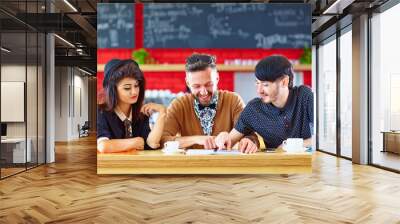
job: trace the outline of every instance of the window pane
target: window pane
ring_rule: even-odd
[[[34,29],[35,25],[27,26],[23,21],[28,19],[34,25],[39,21],[32,21],[39,18],[35,13],[44,13],[45,7],[45,0],[36,0],[34,1],[7,1],[0,3],[2,7],[6,9],[17,18],[11,17],[7,14],[0,12],[0,44],[2,48],[1,53],[0,65],[1,69],[1,107],[2,138],[0,150],[0,168],[1,178],[8,176],[35,166],[45,161],[45,150],[44,146],[45,136],[45,71],[44,67],[45,63],[45,35]]]
[[[39,59],[38,70],[38,164],[41,164],[45,163],[45,62],[46,58],[45,47],[45,34],[39,32],[38,55]]]
[[[332,41],[320,46],[318,50],[318,93],[319,91],[318,100],[318,117],[319,121],[318,128],[318,141],[319,149],[332,153],[336,153],[336,41],[332,39]]]
[[[398,27],[398,21],[400,21],[400,3],[392,8],[380,14],[375,15],[371,20],[372,30],[372,52],[371,56],[372,60],[372,75],[371,86],[372,90],[371,109],[372,123],[371,127],[372,137],[372,163],[398,170],[400,170],[400,107],[399,103],[400,87],[400,69],[398,59],[398,53],[400,50],[400,46],[398,42],[400,38],[400,32],[392,27]]]
[[[33,167],[37,165],[37,156],[38,158],[37,149],[37,126],[38,128],[37,121],[38,121],[37,116],[38,115],[37,110],[38,98],[37,93],[38,90],[37,85],[38,78],[37,77],[38,69],[37,65],[38,61],[38,52],[37,45],[38,37],[36,32],[28,32],[27,35],[28,40],[27,42],[28,46],[28,50],[27,75],[27,83],[26,81],[27,91],[26,99],[27,107],[27,140],[30,145],[30,159],[27,164],[28,168]]]
[[[341,131],[341,155],[351,158],[352,156],[352,34],[351,30],[340,37],[340,76],[340,109]]]
[[[1,169],[2,178],[25,170],[26,161],[30,161],[30,141],[26,141],[25,99],[26,83],[26,32],[2,32],[1,37],[1,47],[8,50],[1,50],[1,107],[0,105],[1,113],[2,134],[1,145]]]

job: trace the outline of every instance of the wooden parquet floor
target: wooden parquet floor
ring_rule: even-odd
[[[0,181],[0,223],[165,223],[322,223],[400,223],[400,175],[368,166],[353,165],[350,161],[319,153],[315,157],[312,174],[292,175],[134,175],[97,176],[96,171],[96,140],[92,137],[65,144],[57,144],[56,155],[56,163],[39,167],[21,174]]]

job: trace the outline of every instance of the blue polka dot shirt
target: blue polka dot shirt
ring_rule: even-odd
[[[301,138],[306,139],[312,137],[313,127],[313,94],[310,88],[303,86],[293,87],[289,92],[288,100],[286,104],[283,108],[277,108],[271,103],[263,103],[261,98],[255,98],[249,102],[241,114],[235,126],[236,130],[245,135],[249,134],[253,131],[257,132],[262,137],[267,148],[275,148],[282,144],[282,142],[288,138]]]

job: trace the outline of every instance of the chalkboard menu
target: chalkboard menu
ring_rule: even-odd
[[[134,12],[134,4],[130,3],[97,3],[97,44],[98,48],[135,48],[134,39],[134,23],[135,19]]]
[[[299,48],[310,47],[312,38],[311,33],[311,6],[308,4],[271,4],[253,3],[222,3],[204,4],[200,3],[192,4],[166,4],[155,3],[151,4],[144,4],[144,48],[265,48]]]

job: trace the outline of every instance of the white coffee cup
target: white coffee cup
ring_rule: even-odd
[[[164,143],[164,149],[162,151],[166,154],[173,154],[179,152],[179,142],[177,141],[168,141]]]
[[[301,138],[288,138],[287,140],[283,141],[283,145],[282,143],[283,148],[286,152],[291,153],[304,152],[304,148],[303,143],[304,145],[304,140]]]

